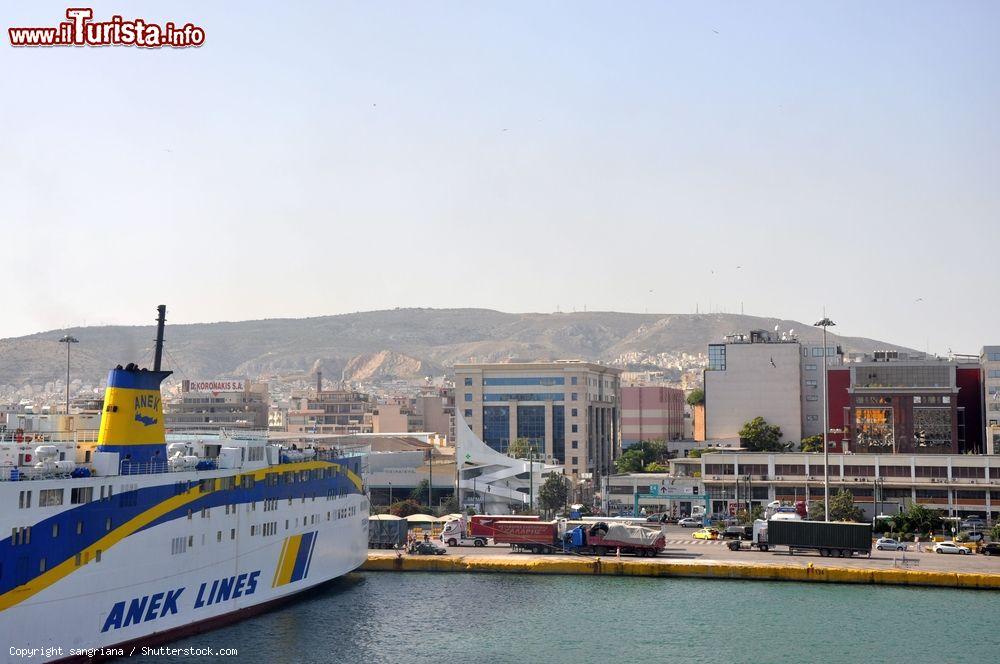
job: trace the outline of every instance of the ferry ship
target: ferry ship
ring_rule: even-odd
[[[364,491],[360,456],[270,443],[265,435],[184,436],[167,442],[159,384],[172,372],[160,370],[166,307],[160,305],[153,369],[118,365],[109,373],[99,432],[95,443],[34,441],[11,435],[0,446],[0,547],[0,634],[10,647],[2,655],[12,662],[30,653],[33,661],[71,660],[130,651],[134,646],[159,644],[259,613],[305,590],[355,570],[366,558],[369,503]]]

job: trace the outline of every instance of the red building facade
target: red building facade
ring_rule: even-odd
[[[877,361],[856,363],[829,369],[827,382],[831,451],[864,453],[935,454],[953,454],[983,451],[980,421],[982,412],[981,380],[978,366],[933,360],[915,361]]]

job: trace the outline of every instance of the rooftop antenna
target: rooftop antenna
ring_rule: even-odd
[[[161,362],[163,347],[165,320],[166,305],[161,304],[157,306],[158,315],[157,320],[157,330],[155,342],[154,371],[161,371]]]

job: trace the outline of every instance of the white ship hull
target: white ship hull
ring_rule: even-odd
[[[82,652],[125,644],[155,643],[229,622],[356,569],[366,558],[369,507],[357,476],[334,464],[315,462],[281,464],[252,471],[196,471],[130,476],[0,482],[0,533],[9,535],[0,544],[0,634],[11,649],[2,653],[8,661],[20,661],[30,651],[34,662],[79,657]],[[283,479],[312,470],[318,477],[271,486],[268,474]],[[92,501],[73,505],[78,488],[92,491]],[[214,479],[224,488],[201,494],[204,481]],[[61,505],[47,505],[56,490],[63,489]],[[24,507],[24,491],[32,491],[31,507]],[[255,476],[247,488],[243,476]],[[100,499],[105,487],[111,498]]]

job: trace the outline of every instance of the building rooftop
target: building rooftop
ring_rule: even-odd
[[[599,363],[587,362],[580,360],[555,360],[553,361],[527,361],[484,363],[458,363],[454,365],[455,372],[474,370],[537,370],[541,369],[548,370],[571,370],[578,369],[609,372],[621,374],[624,370]]]

